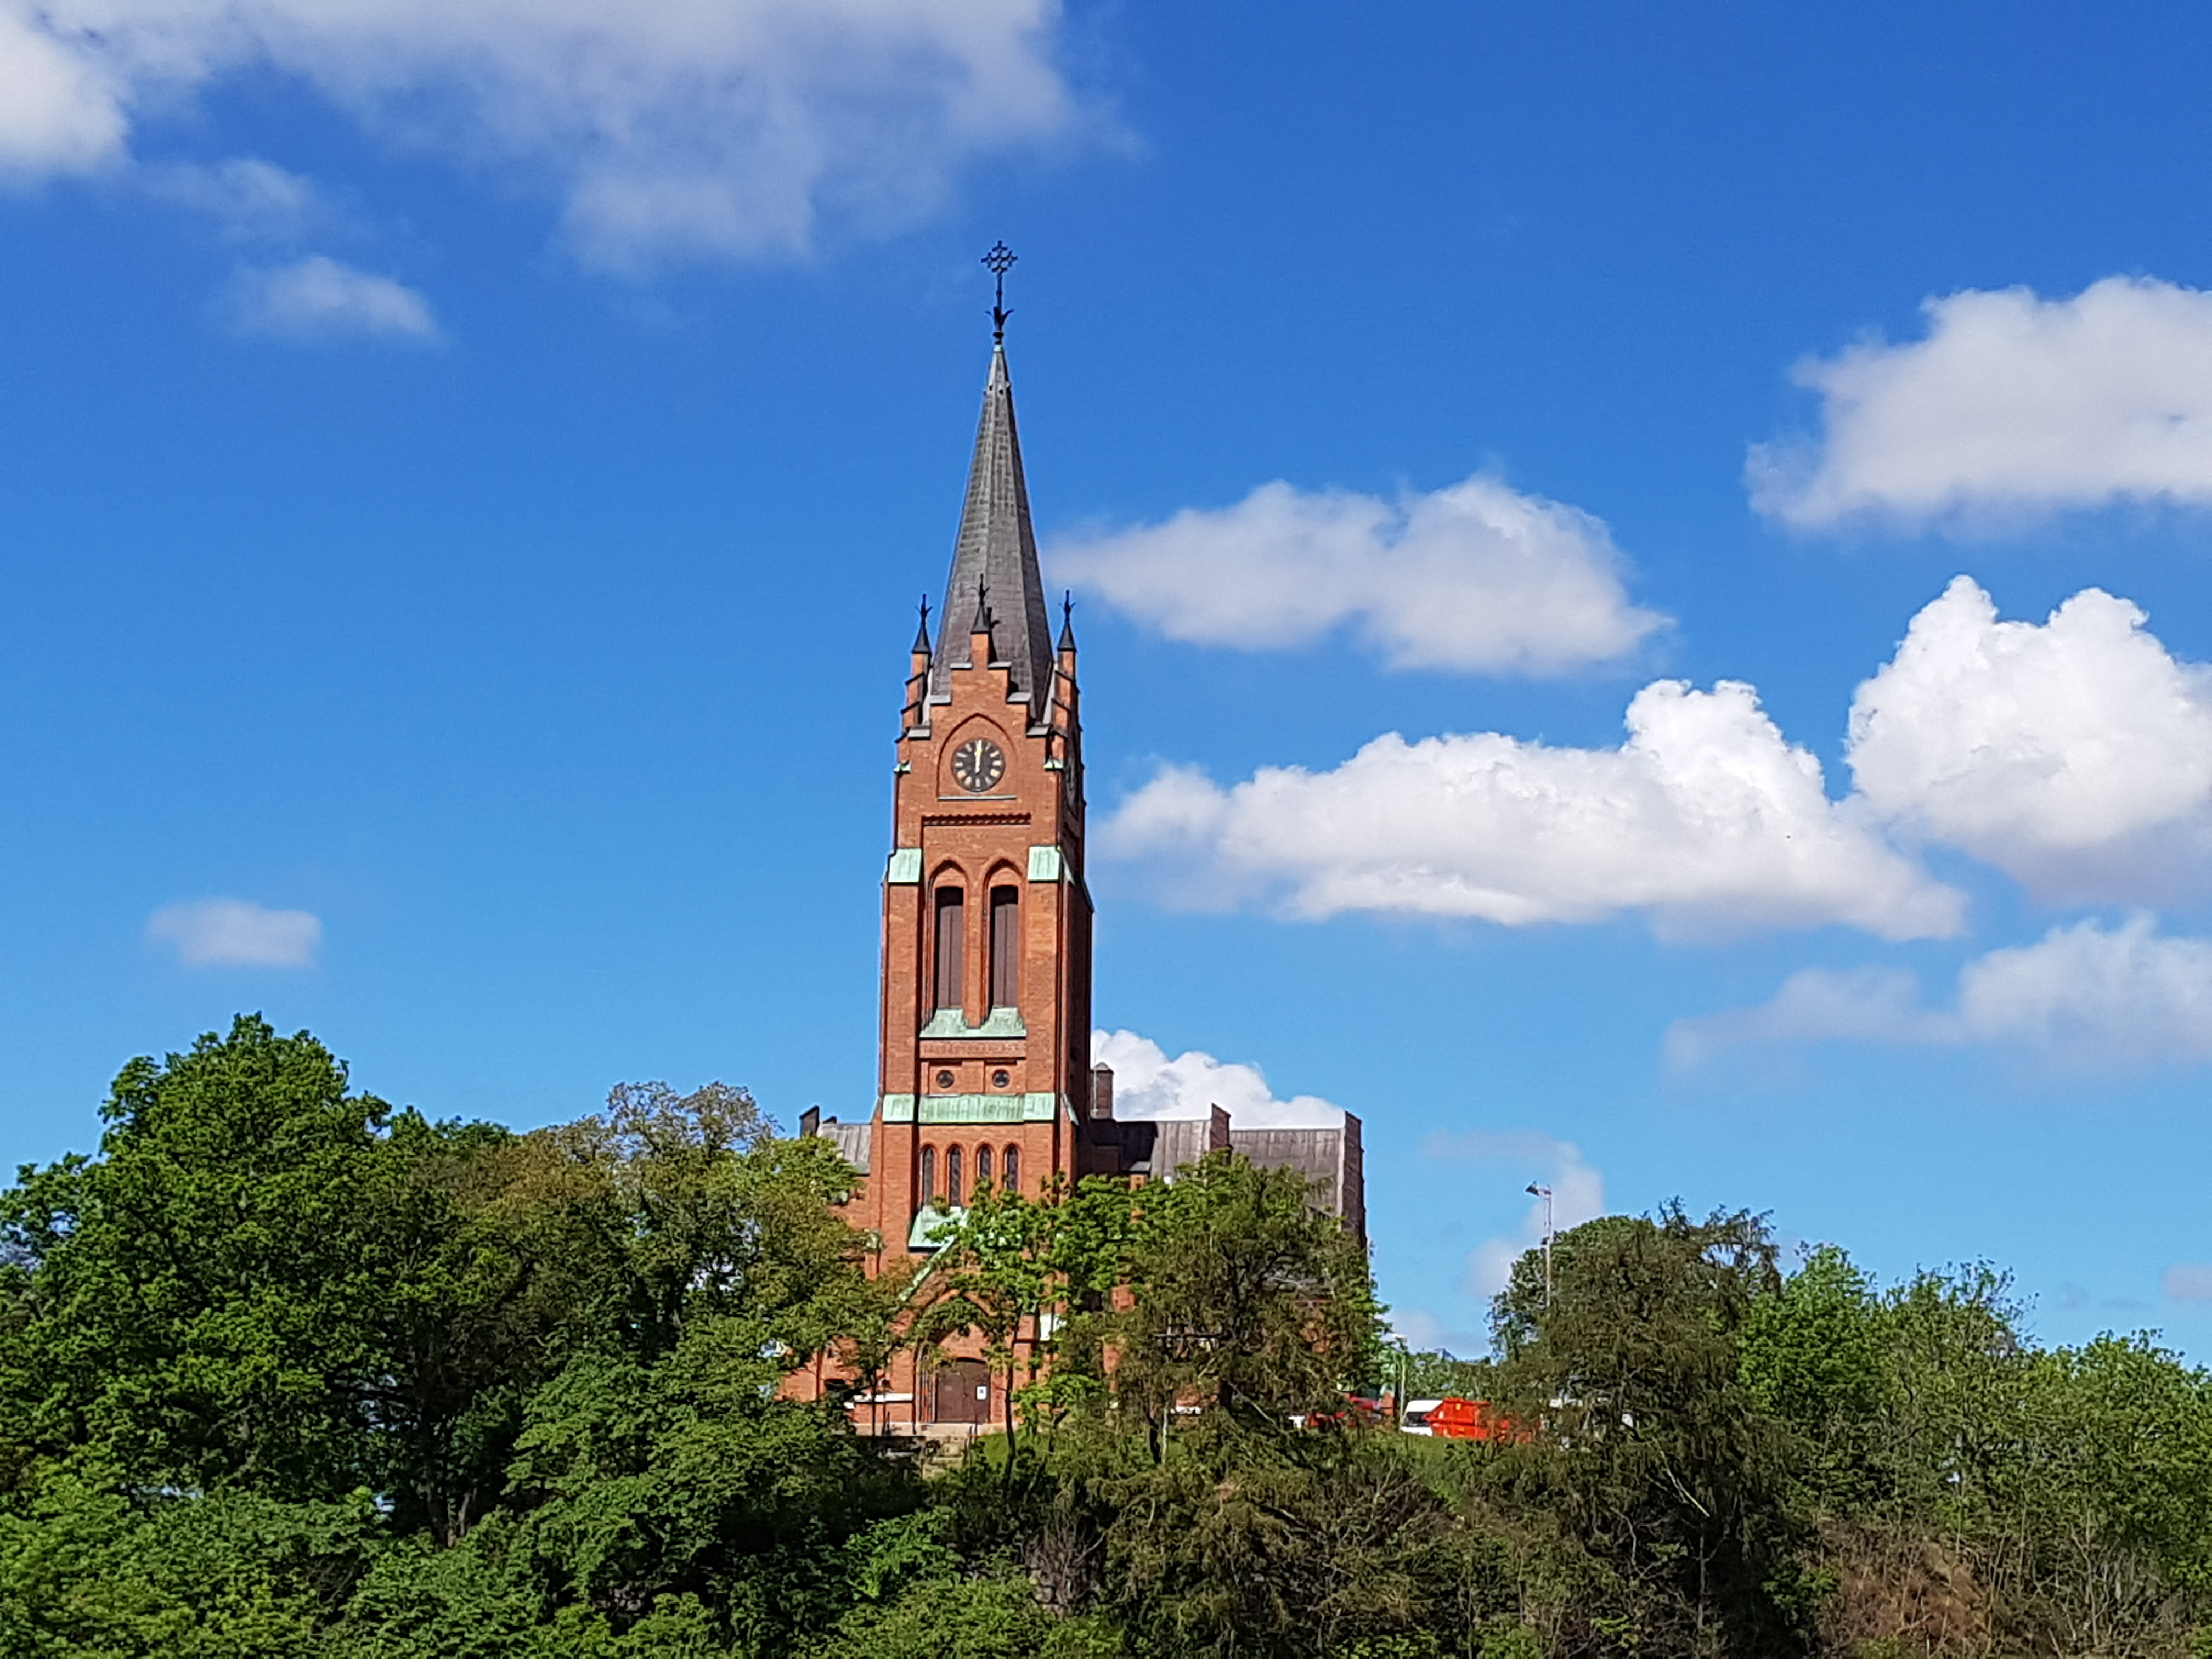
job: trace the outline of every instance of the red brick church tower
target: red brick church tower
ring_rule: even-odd
[[[1083,878],[1085,817],[1074,639],[1065,623],[1055,648],[1048,628],[1003,343],[994,346],[964,507],[934,647],[922,631],[913,647],[896,771],[893,842],[884,888],[881,1072],[870,1168],[874,1224],[887,1241],[915,1237],[914,1218],[936,1197],[957,1206],[983,1181],[1035,1194],[1053,1176],[1079,1174],[1078,1131],[1089,1109],[1091,905]]]
[[[943,1206],[961,1206],[982,1182],[1035,1195],[1054,1181],[1125,1167],[1108,1075],[1090,1068],[1092,907],[1085,882],[1085,806],[1075,637],[1066,619],[1054,642],[1040,572],[1003,337],[1001,307],[963,507],[934,642],[925,621],[912,646],[895,771],[892,844],[884,879],[880,1068],[876,1108],[867,1124],[809,1121],[808,1131],[832,1135],[867,1181],[847,1213],[880,1238],[883,1258],[928,1254]]]
[[[1090,1066],[1093,909],[1085,883],[1085,811],[1075,640],[1067,620],[1053,641],[1034,536],[1006,358],[1002,295],[964,505],[934,642],[925,618],[911,648],[895,770],[892,842],[884,880],[879,1083],[872,1113],[853,1123],[804,1114],[801,1133],[830,1137],[861,1178],[843,1213],[872,1236],[871,1271],[927,1266],[939,1234],[983,1183],[1032,1196],[1093,1173],[1169,1180],[1185,1162],[1232,1146],[1262,1163],[1297,1164],[1318,1181],[1320,1198],[1364,1235],[1357,1118],[1340,1129],[1258,1129],[1240,1135],[1219,1107],[1195,1121],[1117,1121],[1110,1071]],[[921,1373],[907,1352],[866,1403],[874,1428],[988,1422],[1010,1379],[989,1373],[977,1345],[953,1342]],[[1014,1340],[1025,1370],[1040,1335],[1027,1322]],[[829,1380],[818,1368],[792,1384],[811,1395]],[[1001,276],[1012,258],[1000,246],[987,262]]]

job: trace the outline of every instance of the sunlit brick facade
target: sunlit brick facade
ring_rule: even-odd
[[[1120,1122],[1114,1115],[1111,1073],[1090,1066],[1093,908],[1085,882],[1086,829],[1076,641],[1066,619],[1054,641],[1038,564],[1004,345],[994,349],[962,522],[934,641],[924,625],[910,651],[895,769],[892,841],[884,876],[880,1065],[877,1102],[865,1121],[805,1115],[805,1133],[831,1137],[862,1177],[845,1211],[872,1237],[871,1268],[927,1267],[934,1235],[983,1182],[1033,1195],[1094,1173],[1170,1177],[1177,1165],[1231,1138],[1228,1117],[1216,1108],[1212,1123]],[[855,1410],[864,1426],[896,1431],[997,1420],[1006,1384],[955,1343],[927,1369],[902,1355],[879,1390]],[[1271,1130],[1265,1162],[1315,1164],[1318,1194],[1364,1234],[1358,1119],[1347,1116],[1342,1130]],[[793,1382],[810,1394],[829,1380],[819,1370]]]

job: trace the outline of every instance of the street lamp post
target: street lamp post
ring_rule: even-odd
[[[1544,1307],[1547,1313],[1552,1304],[1553,1286],[1553,1190],[1547,1186],[1530,1183],[1526,1189],[1528,1194],[1540,1198],[1544,1206],[1544,1226],[1542,1242],[1545,1275]]]
[[[1397,1352],[1396,1382],[1393,1399],[1393,1412],[1394,1427],[1403,1428],[1409,1364],[1409,1342],[1402,1334],[1393,1331],[1386,1334],[1385,1341],[1395,1346]]]

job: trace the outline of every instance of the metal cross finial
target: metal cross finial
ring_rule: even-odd
[[[927,592],[921,594],[919,607],[921,628],[926,634],[930,610],[930,606]]]
[[[1063,606],[1063,628],[1072,627],[1072,611],[1073,606],[1072,590],[1064,590]]]
[[[996,286],[994,311],[994,343],[1002,343],[1006,322],[1010,313],[1004,306],[1004,282],[1006,274],[1017,261],[1018,256],[1000,240],[981,260],[994,274]]]

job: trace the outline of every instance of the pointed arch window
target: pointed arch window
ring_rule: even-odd
[[[959,1009],[964,1006],[964,963],[965,948],[964,890],[956,884],[938,886],[934,896],[934,970],[935,1006],[940,1009]]]
[[[993,1168],[992,1149],[987,1145],[977,1147],[975,1157],[975,1176],[976,1189],[979,1194],[990,1185]]]
[[[1002,1190],[1010,1193],[1019,1193],[1019,1154],[1018,1146],[1009,1145],[1005,1148],[1002,1164]]]
[[[921,1205],[927,1205],[936,1197],[936,1155],[934,1147],[926,1146],[921,1149],[920,1156],[918,1189]]]
[[[957,1207],[963,1202],[963,1154],[959,1146],[947,1148],[945,1154],[945,1192],[948,1204]]]
[[[1020,889],[1013,886],[995,886],[989,893],[990,934],[989,972],[991,1007],[1016,1007],[1020,1000]]]

